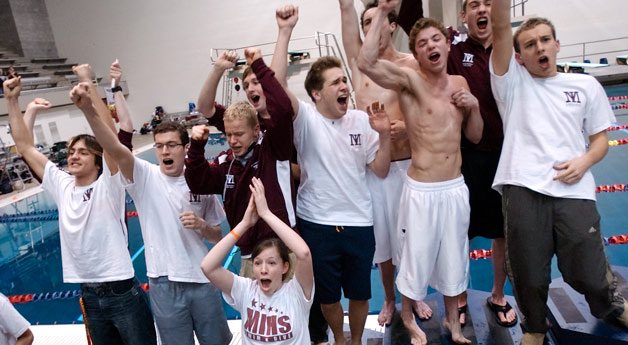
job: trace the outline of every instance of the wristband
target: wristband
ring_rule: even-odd
[[[237,242],[240,238],[241,236],[238,234],[233,230],[232,230],[228,233],[231,234],[233,236],[236,241]]]
[[[121,91],[123,91],[122,87],[118,85],[118,86],[113,87],[111,88],[111,92],[113,93]]]

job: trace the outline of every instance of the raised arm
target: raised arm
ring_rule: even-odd
[[[510,21],[510,0],[494,0],[491,4],[491,18],[493,37],[493,49],[491,59],[493,70],[495,74],[500,76],[506,74],[513,52],[513,46],[512,29]]]
[[[41,98],[36,98],[28,104],[24,113],[24,118],[23,118],[29,132],[32,133],[37,113],[42,110],[49,109],[51,105],[49,101],[45,99]]]
[[[129,111],[127,103],[121,88],[113,93],[115,103],[116,111],[119,121],[120,129],[128,133],[133,133],[133,124],[131,116]],[[122,75],[122,70],[118,58],[110,65],[110,79],[114,88],[119,88]]]
[[[106,105],[102,100],[100,95],[94,82],[94,73],[89,64],[82,64],[73,67],[73,71],[78,78],[79,82],[86,86],[89,94],[89,97],[92,102],[92,107],[103,123],[109,128],[112,133],[116,133],[115,125],[111,115],[111,113]],[[107,165],[112,175],[116,174],[118,171],[118,166],[115,159],[111,155],[112,153],[102,146],[104,150],[103,154]]]
[[[262,87],[266,100],[266,107],[273,125],[267,129],[267,137],[273,153],[276,159],[281,160],[289,160],[292,156],[293,127],[292,120],[294,115],[292,102],[285,90],[276,78],[276,74],[269,68],[265,64],[259,48],[246,48],[244,52],[247,61]]]
[[[379,135],[379,147],[374,160],[367,165],[378,177],[383,178],[387,176],[389,170],[391,157],[390,153],[391,151],[390,124],[389,117],[386,112],[383,104],[380,106],[379,102],[375,102],[366,108],[369,118],[369,122],[371,126]]]
[[[31,169],[40,179],[43,177],[45,165],[49,161],[44,155],[35,148],[32,133],[27,127],[22,116],[19,106],[19,97],[21,90],[21,77],[6,80],[3,84],[3,89],[6,100],[10,125],[11,129],[11,134],[15,143],[17,151],[20,153]]]
[[[233,286],[234,274],[224,268],[222,264],[225,258],[240,237],[252,226],[256,223],[259,218],[255,209],[255,205],[253,201],[253,197],[251,197],[246,211],[241,222],[237,224],[229,234],[221,239],[209,252],[204,258],[201,263],[201,269],[209,280],[219,289],[223,292],[230,295]]]
[[[70,93],[70,97],[75,104],[84,114],[97,140],[102,147],[104,151],[110,153],[106,159],[111,159],[115,162],[111,163],[118,168],[127,179],[133,181],[133,173],[134,157],[131,151],[126,147],[120,143],[115,133],[105,124],[95,108],[90,89],[89,83],[80,83],[72,89]],[[101,102],[100,97],[95,102]]]
[[[350,69],[353,71],[357,65],[357,61],[362,43],[359,30],[359,21],[354,4],[354,0],[339,0],[341,15],[341,23],[343,47],[345,51]]]
[[[376,83],[382,87],[400,92],[405,89],[409,89],[411,85],[408,72],[390,61],[382,59],[378,59],[379,49],[379,42],[381,35],[381,27],[389,12],[395,9],[399,0],[388,0],[386,1],[380,1],[364,43],[360,51],[358,58],[358,67],[360,71],[370,77]]]
[[[298,112],[299,103],[297,97],[287,88],[287,55],[288,47],[292,32],[294,27],[298,21],[298,7],[291,5],[287,5],[276,9],[276,17],[278,28],[278,36],[271,64],[271,68],[275,73],[275,77],[282,86],[290,99],[293,110],[293,119]]]
[[[311,253],[309,248],[303,239],[291,228],[271,212],[267,204],[265,194],[264,187],[260,179],[253,177],[250,189],[255,202],[255,207],[260,218],[264,220],[273,230],[277,235],[296,256],[296,265],[294,274],[302,289],[306,298],[310,300],[312,288],[314,282]]]
[[[206,117],[211,118],[214,114],[216,110],[215,107],[215,100],[219,83],[225,71],[234,67],[238,57],[237,53],[234,51],[223,51],[215,62],[211,71],[204,83],[198,98],[198,105],[197,110]]]
[[[270,67],[275,71],[275,76],[282,86],[287,87],[287,63],[286,65],[289,43],[293,30],[298,21],[298,7],[293,5],[286,5],[276,9],[276,19],[278,27],[278,36]]]

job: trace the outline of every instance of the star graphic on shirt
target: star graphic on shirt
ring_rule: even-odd
[[[262,303],[260,305],[260,310],[265,310],[266,305]]]
[[[272,312],[273,311],[273,307],[269,305],[268,308],[267,306],[268,311]]]
[[[257,302],[254,298],[251,302],[252,307],[256,307],[257,303]]]

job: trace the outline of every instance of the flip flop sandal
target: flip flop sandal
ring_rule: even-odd
[[[493,313],[496,321],[500,326],[509,328],[517,324],[518,319],[515,314],[515,319],[510,322],[502,321],[499,316],[499,313],[503,313],[504,317],[506,316],[508,312],[512,309],[511,305],[507,302],[505,306],[501,306],[496,304],[492,302],[489,296],[486,301],[489,308]]]

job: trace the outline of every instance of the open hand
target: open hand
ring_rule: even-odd
[[[369,122],[372,128],[376,131],[381,134],[386,133],[390,133],[391,126],[388,115],[385,110],[384,104],[380,104],[377,100],[367,107],[367,113],[369,116]]]

